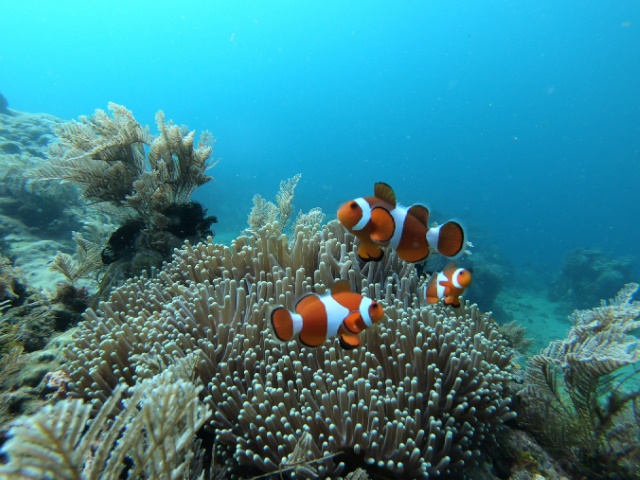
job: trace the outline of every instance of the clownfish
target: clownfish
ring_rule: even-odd
[[[447,305],[455,307],[460,307],[460,296],[464,291],[472,282],[472,276],[470,271],[463,268],[459,268],[452,262],[446,266],[442,272],[435,272],[424,289],[425,297],[429,304],[434,304],[442,301]]]
[[[345,203],[338,209],[337,216],[344,227],[362,242],[358,250],[358,256],[365,261],[380,261],[384,255],[381,247],[389,246],[395,249],[399,258],[412,263],[423,261],[429,254],[432,245],[438,252],[447,257],[455,257],[463,250],[465,243],[465,233],[461,225],[455,221],[449,221],[435,228],[428,228],[429,212],[428,207],[418,204],[405,208],[398,205],[395,193],[389,185],[379,182],[374,185],[374,196],[358,198]]]
[[[295,312],[291,312],[283,307],[277,307],[271,313],[271,320],[272,330],[278,339],[282,341],[289,341],[297,334],[301,343],[310,347],[317,347],[333,336],[338,336],[341,346],[345,349],[352,349],[360,345],[359,333],[379,321],[384,315],[384,309],[378,302],[351,291],[349,282],[340,280],[334,283],[330,293],[322,296],[310,294],[304,296],[295,304]]]

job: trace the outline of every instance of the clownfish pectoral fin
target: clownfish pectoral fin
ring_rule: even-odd
[[[447,257],[455,257],[463,251],[465,243],[465,235],[463,227],[457,221],[447,221],[447,222],[437,227],[429,229],[427,233],[427,241],[430,245],[435,246],[439,253]]]
[[[361,318],[361,315],[359,311],[355,311],[348,314],[344,320],[342,325],[349,333],[356,334],[360,333],[362,330],[363,322]]]
[[[383,257],[384,253],[380,247],[372,243],[362,243],[358,249],[358,257],[362,260],[366,262],[372,261],[376,262],[380,261]]]
[[[413,204],[407,211],[407,213],[418,219],[421,224],[428,227],[429,215],[430,215],[429,211],[427,207],[419,204]]]
[[[374,196],[392,205],[393,208],[395,208],[397,204],[396,194],[395,193],[391,186],[383,182],[377,182],[374,186]]]
[[[381,207],[377,207],[371,210],[371,223],[373,227],[373,231],[371,232],[370,237],[374,242],[381,243],[389,242],[393,235],[396,227],[394,218],[387,209]]]
[[[283,307],[277,307],[272,311],[270,316],[272,329],[277,338],[282,341],[288,341],[293,338],[294,332],[293,320],[290,312]]]
[[[445,304],[451,306],[455,308],[459,308],[461,304],[460,299],[458,296],[450,295],[445,298],[444,301]]]
[[[339,336],[339,341],[342,348],[346,350],[350,350],[359,346],[360,342],[359,336],[354,334],[344,334]]]
[[[350,292],[352,291],[350,282],[346,280],[337,280],[339,281],[335,281],[331,289],[331,295],[335,295],[339,293]]]

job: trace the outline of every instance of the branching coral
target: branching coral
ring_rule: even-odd
[[[125,107],[110,102],[109,109],[113,112],[113,116],[102,110],[97,110],[91,117],[81,116],[78,121],[72,121],[55,126],[53,130],[59,140],[49,148],[49,162],[33,172],[33,176],[43,179],[63,180],[80,186],[84,197],[95,202],[108,202],[118,206],[124,206],[128,197],[134,193],[133,183],[145,172],[145,156],[144,147],[152,141],[149,132],[140,125]]]
[[[479,459],[481,446],[490,441],[496,428],[514,415],[508,407],[510,401],[504,390],[509,362],[505,344],[489,319],[468,305],[456,311],[423,305],[416,294],[421,286],[412,266],[389,254],[383,262],[361,266],[357,261],[355,240],[334,221],[323,227],[298,227],[291,242],[270,225],[260,229],[253,237],[240,237],[229,247],[211,243],[187,244],[163,270],[150,278],[135,278],[113,292],[109,301],[101,304],[99,313],[89,310],[67,353],[71,393],[100,405],[108,403],[123,383],[133,387],[158,374],[178,358],[196,355],[195,377],[205,385],[212,404],[217,475],[223,478],[244,478],[264,472],[280,472],[300,478],[336,477],[365,464],[369,472],[382,471],[406,477],[424,477],[454,471]],[[366,332],[363,347],[344,352],[334,340],[314,350],[295,343],[281,344],[269,333],[266,321],[270,308],[278,303],[292,309],[296,299],[307,292],[325,293],[337,279],[349,280],[353,288],[386,303],[387,320]],[[300,459],[295,448],[301,441],[308,442],[306,468],[289,468]]]
[[[84,198],[109,213],[118,216],[123,224],[113,234],[103,252],[102,261],[111,265],[100,288],[101,297],[114,285],[146,269],[157,267],[170,258],[171,252],[187,238],[198,241],[213,233],[209,227],[218,220],[213,216],[206,216],[206,210],[201,205],[189,200],[195,189],[213,179],[204,172],[210,167],[213,139],[210,133],[204,132],[196,145],[194,132],[165,121],[163,111],[157,112],[156,121],[160,134],[155,138],[135,120],[131,112],[122,106],[110,103],[111,115],[99,109],[91,116],[52,127],[59,140],[49,148],[49,161],[30,172],[32,177],[73,183],[81,189]],[[53,264],[73,281],[83,269],[75,269],[70,257],[59,255]],[[77,259],[77,265],[83,264],[82,259]]]
[[[90,419],[92,406],[80,400],[63,400],[52,406],[47,406],[31,417],[21,417],[9,431],[11,437],[3,447],[3,452],[11,456],[12,462],[0,467],[1,478],[40,479],[44,478],[75,479],[121,478],[126,474],[127,478],[178,479],[189,478],[189,469],[197,441],[195,434],[209,419],[212,411],[197,397],[202,387],[191,382],[190,367],[191,357],[185,357],[159,375],[143,381],[131,390],[123,406],[119,405],[125,389],[121,387],[116,389],[94,418]]]
[[[165,123],[164,113],[160,110],[155,117],[161,135],[155,138],[136,121],[131,112],[121,105],[109,103],[113,116],[102,110],[97,110],[92,116],[54,126],[53,130],[59,141],[49,148],[49,162],[33,171],[31,175],[37,178],[61,180],[81,186],[84,198],[96,202],[102,202],[120,210],[121,214],[132,214],[145,219],[150,218],[152,224],[162,226],[163,216],[162,211],[171,205],[186,203],[196,188],[212,179],[204,173],[210,166],[213,139],[210,133],[204,131],[198,144],[194,145],[195,131],[189,132],[171,123]],[[145,156],[145,147],[149,147],[149,154]]]
[[[269,225],[274,228],[279,232],[283,232],[290,222],[292,214],[294,210],[293,200],[296,187],[302,175],[297,173],[295,176],[280,183],[279,190],[276,196],[276,203],[266,200],[260,195],[255,195],[253,199],[253,207],[248,217],[249,228],[247,230],[248,233],[254,233],[263,228]],[[299,212],[292,226],[293,232],[300,226],[316,227],[321,224],[325,216],[321,209],[317,208],[313,208],[307,213]]]
[[[209,163],[214,139],[208,131],[203,132],[198,143],[194,147],[195,131],[188,131],[171,123],[165,123],[164,113],[160,110],[156,115],[156,123],[161,133],[150,145],[148,160],[150,171],[143,172],[133,183],[133,194],[127,197],[127,203],[138,212],[145,212],[152,216],[155,223],[163,229],[166,224],[164,212],[173,205],[182,205],[188,203],[191,196],[198,187],[213,179],[204,172],[215,165]]]
[[[100,258],[101,250],[100,246],[84,238],[82,234],[77,232],[73,232],[73,238],[76,244],[76,257],[74,258],[69,255],[59,251],[50,266],[50,269],[60,272],[65,276],[71,285],[75,285],[78,280],[102,267],[102,262]]]
[[[640,328],[640,303],[631,300],[638,288],[638,284],[629,284],[620,291],[614,300],[591,310],[576,311],[570,316],[573,326],[565,340],[551,342],[547,348],[531,359],[525,377],[527,385],[519,394],[523,403],[522,422],[530,427],[546,445],[561,451],[562,455],[577,456],[578,464],[584,465],[590,478],[599,478],[615,470],[627,472],[624,478],[638,478],[636,466],[640,459],[639,428],[640,391],[638,387],[640,354],[638,339],[629,333]],[[557,421],[549,422],[551,416],[557,417]]]

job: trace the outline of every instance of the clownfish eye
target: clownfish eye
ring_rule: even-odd
[[[372,309],[376,309],[379,308],[379,304],[376,302],[372,302],[371,307]]]
[[[353,201],[350,204],[350,208],[353,209],[359,208],[358,207],[358,206],[357,202]]]

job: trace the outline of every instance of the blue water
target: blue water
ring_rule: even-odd
[[[614,255],[638,255],[640,233],[640,4],[636,1],[524,2],[520,1],[306,2],[26,1],[1,1],[0,89],[15,110],[50,113],[68,120],[107,106],[109,100],[127,106],[141,123],[153,125],[155,111],[163,108],[167,117],[197,130],[210,129],[216,138],[215,157],[222,160],[212,173],[217,179],[199,190],[196,196],[219,218],[218,231],[241,231],[256,192],[272,199],[281,180],[302,172],[295,203],[300,209],[322,206],[330,219],[341,202],[371,193],[374,181],[385,181],[394,187],[402,203],[424,202],[433,209],[436,221],[455,216],[468,226],[471,240],[488,242],[516,265],[533,263],[542,269],[558,269],[565,254],[578,247],[599,247]]]

